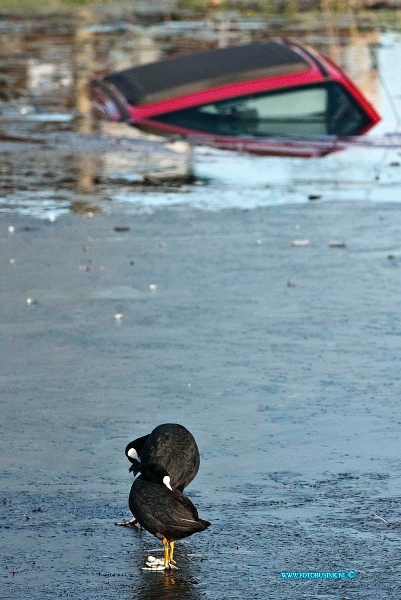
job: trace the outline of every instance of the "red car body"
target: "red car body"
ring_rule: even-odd
[[[282,39],[277,39],[266,42],[230,47],[171,58],[135,67],[91,82],[93,104],[108,119],[127,122],[139,128],[165,134],[174,134],[191,138],[198,142],[224,148],[237,149],[264,154],[290,154],[302,156],[318,155],[333,151],[330,139],[346,136],[363,135],[379,121],[380,117],[370,103],[337,65],[314,50]]]

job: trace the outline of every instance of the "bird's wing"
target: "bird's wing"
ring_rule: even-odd
[[[189,498],[178,490],[173,490],[172,494],[173,494],[174,498],[176,501],[176,507],[180,514],[178,515],[181,517],[188,520],[198,520],[199,516],[198,517],[198,512],[196,508]]]

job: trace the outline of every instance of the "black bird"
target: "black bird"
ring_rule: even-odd
[[[141,465],[145,465],[150,462],[158,463],[166,469],[170,477],[170,485],[182,492],[194,478],[198,472],[200,461],[199,451],[193,435],[182,425],[168,423],[157,426],[149,435],[137,439],[128,444],[125,450],[126,456],[132,464],[130,469],[135,475],[140,471]]]
[[[130,469],[136,476],[139,472],[142,465],[152,462],[162,465],[170,475],[170,485],[182,492],[194,478],[198,472],[200,461],[199,451],[193,435],[183,425],[168,423],[158,426],[149,434],[141,437],[131,442],[126,446],[125,453],[128,459],[132,463]],[[136,518],[127,521],[117,522],[116,525],[127,526],[135,526],[137,522]]]
[[[149,463],[141,467],[141,474],[132,485],[129,497],[129,507],[142,527],[162,541],[164,548],[164,556],[163,565],[159,568],[170,569],[176,564],[173,558],[175,541],[189,536],[197,532],[203,531],[212,524],[207,521],[200,519],[196,508],[190,500],[178,490],[171,487],[169,474],[162,465],[155,463]]]

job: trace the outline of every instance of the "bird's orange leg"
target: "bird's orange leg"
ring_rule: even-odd
[[[165,569],[169,569],[170,568],[169,557],[170,553],[169,548],[169,543],[167,539],[163,537],[162,541],[164,548],[164,565]]]
[[[174,547],[175,542],[173,541],[171,542],[170,543],[169,561],[170,564],[171,562],[174,566],[176,563],[177,562],[173,559]]]

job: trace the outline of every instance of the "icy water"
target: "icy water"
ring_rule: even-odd
[[[141,179],[157,151],[143,142],[141,157],[99,152],[87,164],[67,149],[60,156],[28,146],[24,152],[4,149],[0,242],[1,252],[0,321],[2,364],[0,534],[2,600],[73,598],[78,600],[189,599],[399,599],[401,468],[399,434],[401,421],[400,328],[400,149],[352,147],[323,158],[309,159],[247,156],[202,148],[193,151],[194,183],[152,187]],[[170,574],[142,572],[140,568],[149,554],[161,555],[161,544],[147,533],[114,526],[114,521],[129,518],[127,500],[132,479],[124,453],[125,444],[163,422],[180,422],[193,431],[201,452],[200,472],[187,491],[202,517],[212,522],[210,530],[177,543],[176,554],[179,569]],[[380,72],[367,80],[384,120],[371,136],[397,132],[401,90],[395,74],[401,51],[397,35],[384,34],[377,49]],[[283,581],[280,571],[356,571],[355,579]],[[94,169],[100,178],[94,191],[81,193],[80,163]],[[161,151],[158,169],[175,167],[173,157]]]
[[[328,202],[250,210],[204,211],[164,209],[150,215],[97,214],[89,220],[71,214],[52,223],[13,216],[2,216],[1,332],[3,343],[2,370],[2,489],[1,518],[3,598],[243,598],[398,598],[399,592],[401,466],[399,457],[400,395],[400,247],[398,205],[385,203]],[[127,501],[131,480],[124,452],[125,444],[161,422],[183,422],[195,435],[201,451],[201,469],[188,491],[201,516],[213,522],[209,530],[177,544],[178,571],[168,574],[141,572],[146,556],[160,553],[161,545],[151,535],[115,527],[114,521],[129,517]],[[351,570],[357,571],[357,579],[344,581],[281,581],[281,570]],[[292,240],[310,238],[310,247],[291,246]],[[331,240],[340,240],[346,247],[328,247]],[[114,231],[123,224],[129,231]]]
[[[33,83],[29,95],[47,107],[44,112],[22,100],[3,106],[3,130],[8,136],[0,147],[3,162],[0,212],[24,214],[47,219],[75,212],[85,213],[122,211],[127,214],[138,214],[166,207],[183,207],[203,210],[246,209],[308,203],[312,197],[324,201],[342,201],[399,202],[401,178],[401,84],[398,75],[401,52],[401,39],[399,33],[369,33],[348,41],[343,39],[338,51],[342,66],[372,102],[382,117],[382,121],[358,142],[343,143],[345,148],[322,157],[309,158],[279,157],[261,157],[203,147],[194,147],[192,153],[180,142],[166,145],[160,138],[148,138],[133,128],[120,124],[101,124],[95,138],[98,144],[90,144],[72,132],[73,125],[70,113],[49,113],[49,104],[55,93],[50,75],[47,79],[34,62],[30,79]],[[327,44],[316,41],[316,46],[328,52]],[[304,41],[312,43],[315,37],[309,36]]]

